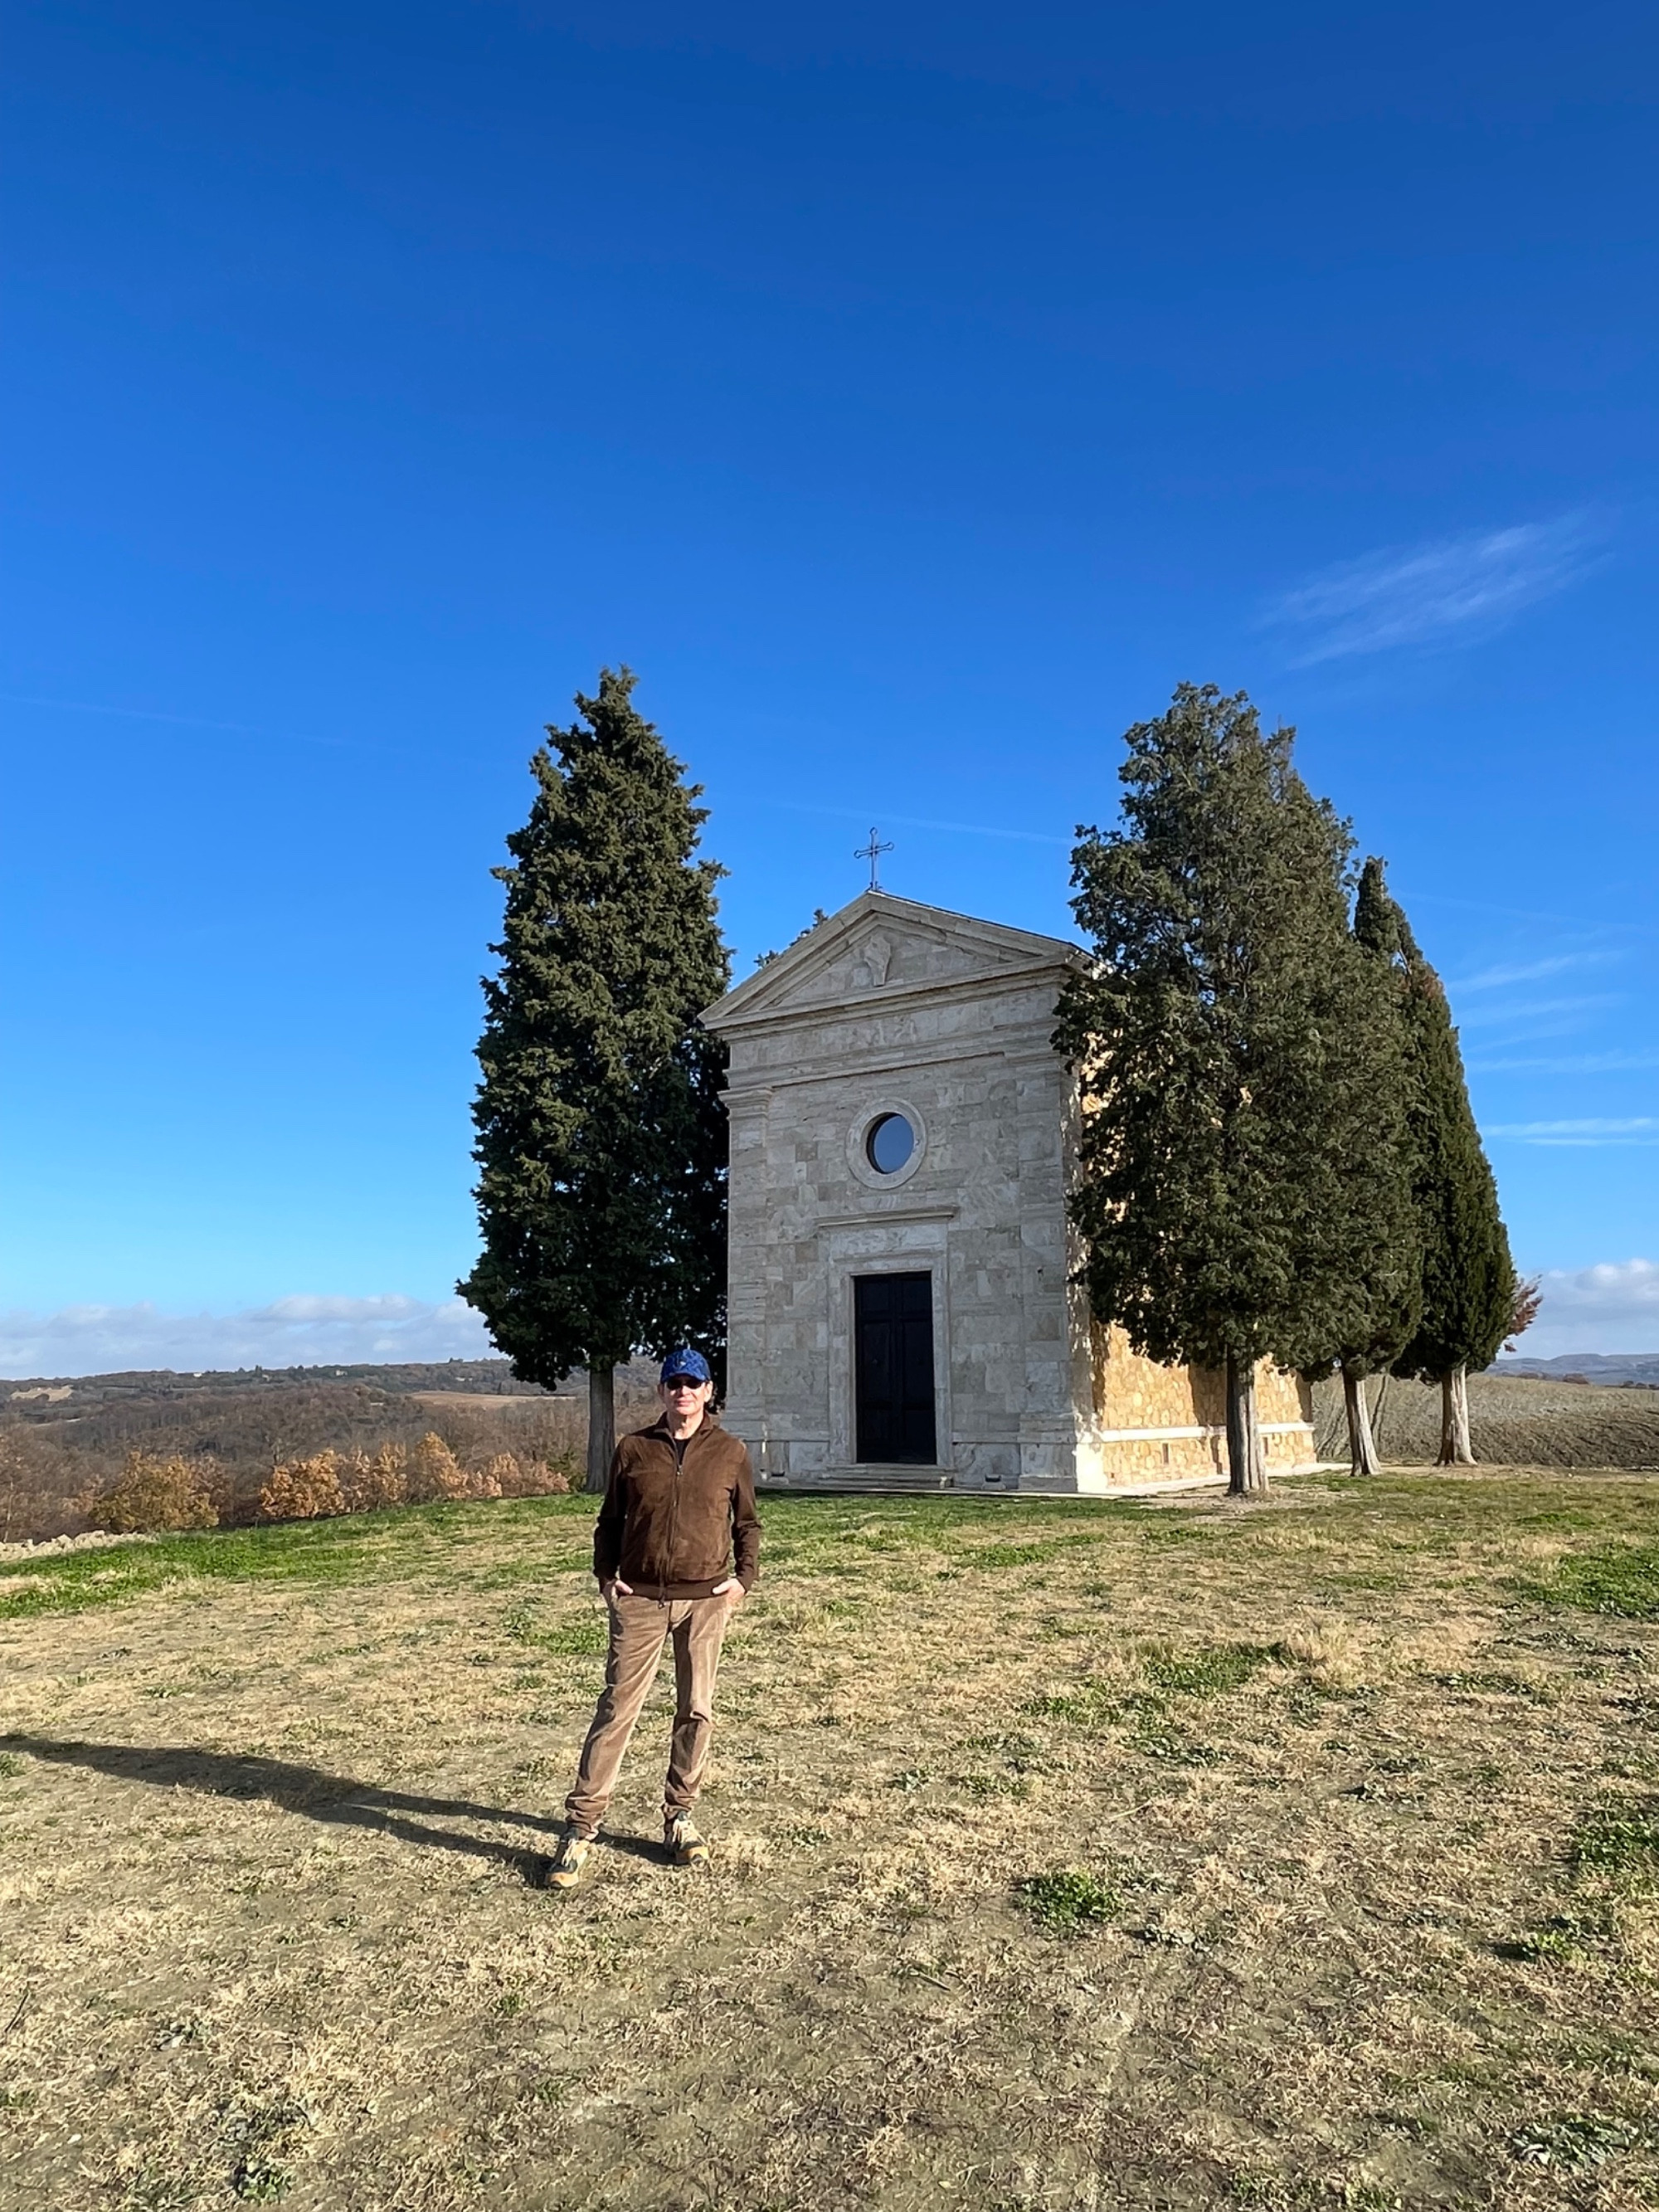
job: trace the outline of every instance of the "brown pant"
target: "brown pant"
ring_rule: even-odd
[[[714,1686],[724,1633],[738,1600],[732,1596],[659,1600],[636,1595],[610,1599],[610,1636],[605,1687],[581,1754],[577,1778],[565,1808],[578,1836],[594,1835],[616,1786],[629,1742],[657,1670],[665,1639],[672,1638],[677,1699],[665,1798],[665,1815],[689,1810],[697,1796],[709,1753]]]

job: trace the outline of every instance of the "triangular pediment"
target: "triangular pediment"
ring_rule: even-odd
[[[867,891],[806,933],[703,1013],[702,1020],[716,1031],[843,1005],[892,1000],[913,993],[1080,963],[1085,956],[1069,942],[898,898],[881,891]]]

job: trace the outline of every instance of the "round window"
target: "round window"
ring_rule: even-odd
[[[909,1162],[915,1147],[915,1134],[908,1120],[900,1113],[887,1113],[879,1116],[871,1126],[866,1134],[865,1150],[870,1164],[879,1174],[889,1175],[896,1173]]]

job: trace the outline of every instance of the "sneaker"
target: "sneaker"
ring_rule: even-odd
[[[585,1864],[592,1849],[592,1838],[580,1837],[572,1829],[567,1829],[555,1856],[545,1863],[543,1882],[545,1887],[558,1889],[573,1888],[580,1879]]]
[[[700,1833],[687,1814],[680,1813],[665,1816],[665,1847],[674,1863],[683,1866],[707,1865],[710,1856],[708,1844]]]

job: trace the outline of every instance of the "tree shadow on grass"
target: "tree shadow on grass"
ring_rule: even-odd
[[[550,1837],[562,1833],[562,1819],[462,1799],[426,1796],[386,1789],[313,1767],[259,1755],[216,1753],[187,1746],[149,1747],[60,1741],[15,1733],[0,1737],[0,1747],[55,1765],[81,1766],[117,1780],[267,1803],[325,1824],[359,1827],[416,1844],[440,1848],[507,1866],[533,1887],[543,1885],[548,1863],[546,1855],[532,1848],[425,1825],[410,1815],[517,1824]],[[644,1838],[610,1834],[599,1839],[604,1845],[631,1856],[662,1861],[664,1850]]]

